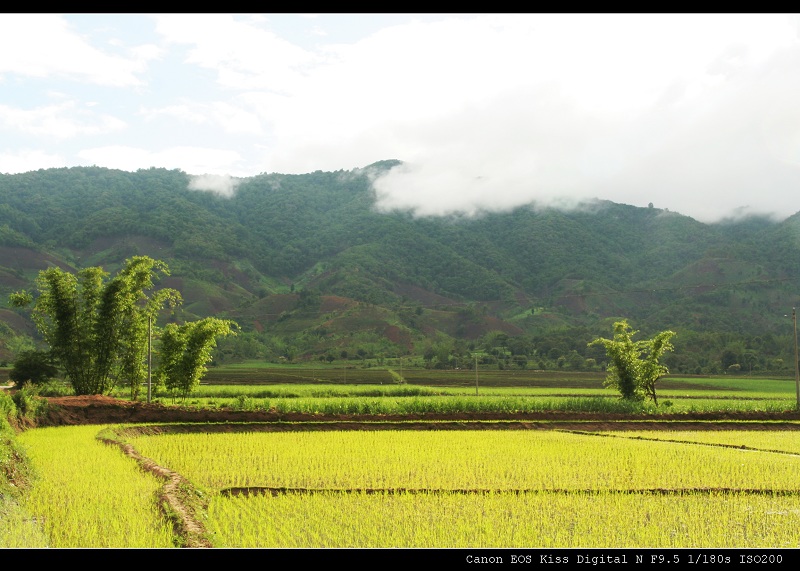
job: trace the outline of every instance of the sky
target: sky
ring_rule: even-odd
[[[194,176],[192,188],[232,195],[238,179],[264,173],[296,174],[363,168],[376,161],[396,158],[404,163],[373,181],[379,210],[409,210],[418,215],[472,215],[530,204],[569,208],[591,199],[667,209],[707,222],[760,214],[783,220],[800,209],[800,14],[205,14],[0,14],[0,173],[90,165],[132,171],[154,167],[180,169]]]

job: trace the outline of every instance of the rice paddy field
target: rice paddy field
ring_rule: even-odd
[[[611,494],[544,494],[540,493],[463,495],[453,493],[381,495],[345,495],[327,493],[310,497],[296,495],[220,498],[211,503],[209,526],[221,547],[343,547],[470,548],[491,547],[514,548],[733,548],[796,547],[800,538],[796,528],[800,506],[796,498],[791,499],[744,495],[693,495],[676,497]]]
[[[611,430],[575,430],[552,425],[540,430],[493,430],[499,426],[487,421],[478,429],[439,430],[435,421],[419,429],[374,428],[379,419],[345,430],[273,422],[280,430],[260,431],[248,424],[182,424],[61,426],[28,430],[17,436],[38,477],[20,503],[25,539],[0,536],[0,546],[99,547],[169,547],[183,544],[162,504],[164,484],[118,447],[99,441],[97,435],[113,433],[150,463],[182,477],[189,494],[204,500],[198,523],[214,548],[720,548],[797,549],[800,545],[800,445],[798,420],[783,420],[779,431],[760,421],[757,431],[750,422],[708,424],[708,430],[686,430],[657,416],[661,411],[793,411],[795,383],[779,379],[670,379],[662,385],[659,408],[627,410],[597,378],[578,378],[516,380],[511,386],[468,386],[450,382],[430,385],[365,383],[344,384],[325,379],[301,383],[257,382],[204,385],[183,404],[196,407],[373,414],[377,411],[413,412],[579,411],[652,413],[653,430],[635,430],[620,423]]]
[[[207,526],[218,547],[678,547],[797,547],[800,543],[800,495],[796,480],[800,458],[791,452],[796,446],[791,439],[744,431],[736,434],[750,449],[701,445],[697,433],[670,433],[670,441],[644,440],[649,433],[626,433],[624,438],[548,431],[528,432],[466,431],[451,432],[363,431],[349,432],[166,434],[133,438],[134,446],[143,454],[185,475],[210,496]]]
[[[43,534],[37,541],[44,545],[4,545],[4,547],[117,547],[121,548],[148,547],[173,547],[172,529],[157,507],[161,483],[154,477],[144,473],[118,450],[101,443],[96,436],[103,427],[89,425],[81,426],[40,428],[26,431],[18,437],[37,473],[37,480],[21,502],[21,507],[29,516],[29,522],[36,524]]]

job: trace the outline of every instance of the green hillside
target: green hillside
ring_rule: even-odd
[[[240,180],[231,198],[189,189],[190,175],[178,170],[150,169],[127,172],[94,167],[44,170],[0,177],[0,295],[31,286],[39,270],[54,264],[66,269],[100,265],[113,273],[128,256],[143,254],[166,261],[173,274],[160,285],[180,289],[186,301],[171,319],[217,316],[237,319],[244,334],[224,341],[219,360],[378,359],[427,354],[429,366],[455,366],[477,350],[496,362],[520,365],[510,357],[523,354],[531,367],[589,368],[599,366],[603,355],[585,345],[594,337],[609,334],[614,318],[625,317],[645,335],[668,328],[677,332],[671,366],[680,372],[718,372],[734,364],[749,368],[790,372],[792,344],[791,313],[800,276],[800,213],[778,223],[754,218],[708,225],[671,211],[595,201],[569,211],[531,206],[473,217],[413,217],[408,212],[378,213],[370,177],[399,163],[385,160],[362,169],[294,175],[264,174]],[[0,312],[0,358],[7,360],[37,340],[27,315],[3,308]]]

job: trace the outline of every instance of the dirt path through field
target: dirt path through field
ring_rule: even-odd
[[[175,534],[179,538],[180,547],[199,548],[213,547],[207,536],[206,530],[200,520],[199,513],[208,507],[200,499],[194,487],[181,475],[157,464],[152,460],[143,456],[131,445],[115,438],[106,431],[103,436],[97,438],[107,444],[117,446],[128,456],[136,460],[143,469],[155,475],[165,481],[160,497],[160,505],[168,520],[172,522]]]

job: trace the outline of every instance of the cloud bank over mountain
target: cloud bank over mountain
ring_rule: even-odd
[[[92,164],[131,171],[151,166],[181,169],[190,174],[244,177],[266,172],[296,173],[358,168],[386,158],[400,158],[405,164],[374,182],[380,209],[408,209],[419,215],[470,214],[531,203],[565,206],[595,197],[640,206],[650,203],[708,221],[757,213],[782,218],[800,210],[800,110],[800,16],[776,14],[415,14],[240,15],[222,14],[171,15],[7,14],[0,22],[0,85],[10,87],[0,109],[0,173]]]

